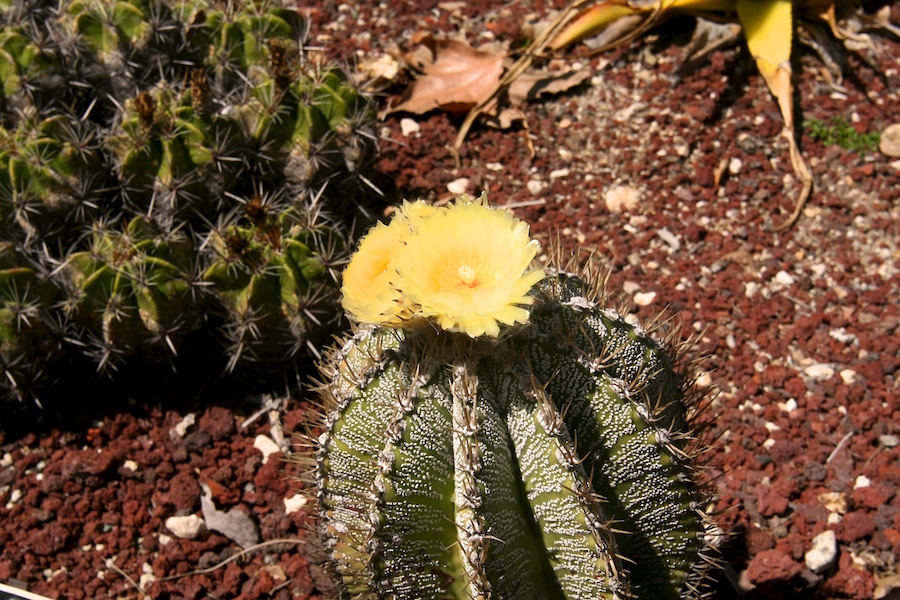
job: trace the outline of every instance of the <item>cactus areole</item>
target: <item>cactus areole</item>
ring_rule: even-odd
[[[322,368],[326,406],[324,432],[315,440],[317,499],[330,567],[342,597],[417,599],[431,598],[588,599],[693,597],[701,595],[712,552],[713,525],[706,511],[710,500],[695,474],[693,417],[697,396],[686,391],[684,368],[662,344],[599,303],[598,284],[551,268],[536,275],[527,268],[536,248],[509,214],[495,219],[496,235],[485,239],[480,220],[496,218],[483,199],[464,198],[444,209],[405,204],[388,227],[396,230],[391,243],[368,244],[365,237],[351,263],[369,261],[368,276],[381,282],[369,288],[369,304],[358,297],[361,282],[345,281],[344,302],[352,314],[374,314],[371,302],[381,302],[384,325],[364,324],[332,351]],[[470,236],[454,237],[454,211],[463,212]],[[448,290],[485,280],[484,288],[447,297]],[[423,253],[415,237],[427,234],[436,254]],[[443,239],[426,223],[435,219],[450,232]],[[429,285],[443,300],[421,296]],[[493,318],[509,320],[493,335]],[[440,279],[449,271],[458,280],[448,283]],[[486,252],[469,246],[493,245]]]

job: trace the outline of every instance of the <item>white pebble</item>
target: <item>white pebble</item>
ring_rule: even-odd
[[[640,198],[640,192],[635,188],[624,186],[613,186],[605,193],[605,201],[607,208],[610,212],[617,213],[634,210],[639,206]]]
[[[11,491],[9,500],[5,506],[6,510],[11,510],[13,507],[22,497],[24,495],[21,489],[16,488]]]
[[[195,423],[196,417],[196,413],[189,413],[184,416],[180,422],[174,426],[170,433],[175,439],[179,439],[183,437],[187,431],[187,429]]]
[[[680,248],[680,242],[676,236],[666,228],[662,228],[656,232],[659,237],[674,251],[678,251]]]
[[[871,482],[865,475],[861,475],[856,478],[854,485],[854,489],[864,488],[870,486]]]
[[[130,459],[126,459],[123,463],[122,467],[133,472],[137,472],[139,466],[137,462]]]
[[[879,441],[884,447],[888,448],[892,448],[900,445],[900,439],[898,436],[890,434],[879,435]]]
[[[735,175],[739,174],[742,169],[743,163],[739,158],[734,157],[730,159],[728,167],[729,174]]]
[[[459,178],[447,184],[447,189],[452,193],[457,195],[465,193],[468,188],[470,181],[468,178]]]
[[[526,186],[529,192],[533,195],[537,195],[543,190],[544,186],[543,182],[539,180],[532,179],[527,182]]]
[[[199,535],[206,530],[205,522],[202,518],[195,514],[185,516],[177,516],[169,517],[165,523],[166,528],[175,536],[184,539],[194,539]]]
[[[650,292],[639,292],[634,295],[634,301],[637,306],[647,306],[653,303],[656,297],[657,293],[652,291]]]
[[[403,118],[400,122],[400,126],[402,134],[407,137],[414,133],[420,132],[420,124],[413,119],[409,118]]]
[[[775,282],[785,286],[793,285],[794,279],[790,274],[783,270],[781,270],[776,274],[775,278]]]
[[[285,514],[290,514],[299,510],[307,504],[307,498],[302,494],[296,494],[289,498],[284,498]]]
[[[788,413],[792,412],[798,408],[798,405],[795,399],[792,398],[787,401],[782,403],[778,403],[778,407],[783,411]]]
[[[857,374],[854,370],[850,369],[844,369],[840,371],[840,375],[844,383],[848,385],[853,384],[857,378]]]
[[[835,373],[834,368],[827,364],[822,363],[818,363],[809,366],[804,369],[804,372],[808,377],[819,380],[824,380],[833,377]]]
[[[829,569],[835,562],[838,550],[835,533],[831,530],[827,530],[813,537],[812,547],[809,551],[805,553],[805,562],[808,568],[815,573],[820,573]]]
[[[262,434],[256,436],[254,443],[254,448],[260,450],[263,456],[263,464],[266,463],[270,455],[281,451],[281,449],[276,442],[275,442],[270,438]]]

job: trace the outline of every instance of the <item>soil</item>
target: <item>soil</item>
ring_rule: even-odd
[[[378,180],[392,203],[402,198],[449,199],[451,183],[475,194],[486,189],[493,204],[511,206],[545,245],[554,240],[583,261],[592,255],[610,268],[610,287],[626,296],[626,309],[643,320],[664,311],[698,336],[697,351],[705,356],[702,377],[720,391],[711,405],[713,447],[706,455],[708,474],[716,492],[720,526],[727,534],[713,598],[898,598],[900,546],[900,330],[900,161],[875,151],[851,151],[802,135],[801,146],[815,177],[815,191],[794,228],[774,230],[791,212],[800,187],[792,172],[778,108],[743,45],[714,52],[691,71],[678,77],[695,21],[679,17],[625,48],[592,57],[566,57],[565,64],[591,70],[592,78],[574,90],[526,105],[527,121],[505,131],[475,126],[461,150],[459,167],[450,150],[463,117],[434,111],[403,125],[406,114],[385,118]],[[310,550],[307,508],[295,505],[300,465],[283,460],[286,445],[266,458],[267,441],[302,431],[316,397],[306,389],[264,409],[262,397],[179,397],[178,391],[148,399],[118,398],[116,405],[79,411],[64,421],[50,414],[29,428],[0,426],[0,581],[52,598],[318,598],[318,566]],[[407,49],[415,32],[462,36],[474,45],[490,41],[519,44],[524,22],[541,20],[564,3],[539,0],[446,2],[390,0],[358,6],[322,0],[303,5],[311,21],[311,42],[348,64]],[[900,42],[875,35],[875,47],[844,55],[843,78],[835,79],[811,48],[801,45],[793,52],[799,120],[845,118],[859,133],[878,132],[900,120]],[[200,531],[194,539],[179,538],[166,526],[169,517],[201,514],[201,482],[209,485],[219,510],[238,510],[256,524],[262,545],[243,553],[233,540],[215,531]],[[817,535],[831,530],[838,548],[833,562],[814,572],[805,559]],[[410,77],[404,75],[383,91],[381,102],[395,101]],[[900,2],[891,6],[894,26],[900,24]],[[73,392],[73,403],[83,403],[84,390]]]

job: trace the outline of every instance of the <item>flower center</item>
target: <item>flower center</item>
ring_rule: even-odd
[[[476,280],[476,271],[470,266],[466,264],[462,264],[458,269],[457,273],[460,279],[465,286],[469,287],[473,287]]]

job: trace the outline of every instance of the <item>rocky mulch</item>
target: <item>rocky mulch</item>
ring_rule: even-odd
[[[384,121],[383,156],[379,165],[389,200],[418,197],[445,202],[456,190],[487,191],[494,204],[511,204],[545,243],[552,239],[583,259],[593,254],[611,269],[610,284],[636,318],[649,319],[661,311],[677,318],[706,357],[702,377],[720,391],[710,408],[712,449],[706,454],[726,541],[715,598],[898,598],[900,545],[900,331],[900,160],[878,153],[827,146],[804,133],[802,141],[817,187],[798,224],[786,232],[773,229],[791,213],[798,188],[782,138],[779,111],[744,48],[715,52],[695,70],[677,78],[693,21],[681,20],[627,48],[576,62],[593,74],[582,86],[558,97],[527,105],[527,126],[501,131],[475,127],[463,147],[458,168],[450,148],[462,118],[439,113],[403,122],[409,115],[392,115]],[[119,403],[66,422],[48,419],[30,429],[0,433],[0,582],[12,582],[53,598],[317,598],[318,569],[305,533],[309,516],[292,480],[301,467],[285,461],[278,431],[299,432],[308,416],[309,394],[304,392],[248,422],[263,407],[259,398],[204,398],[180,403],[164,398]],[[316,1],[307,6],[314,42],[348,61],[391,53],[417,32],[462,32],[470,42],[517,40],[522,23],[540,18],[559,3],[535,1],[417,2],[392,1],[362,6]],[[797,50],[798,98],[803,119],[844,119],[860,132],[880,132],[900,119],[900,44],[879,38],[877,48],[849,57],[839,86],[809,49]],[[383,93],[396,99],[404,78]],[[900,3],[893,3],[894,24],[900,23]]]

